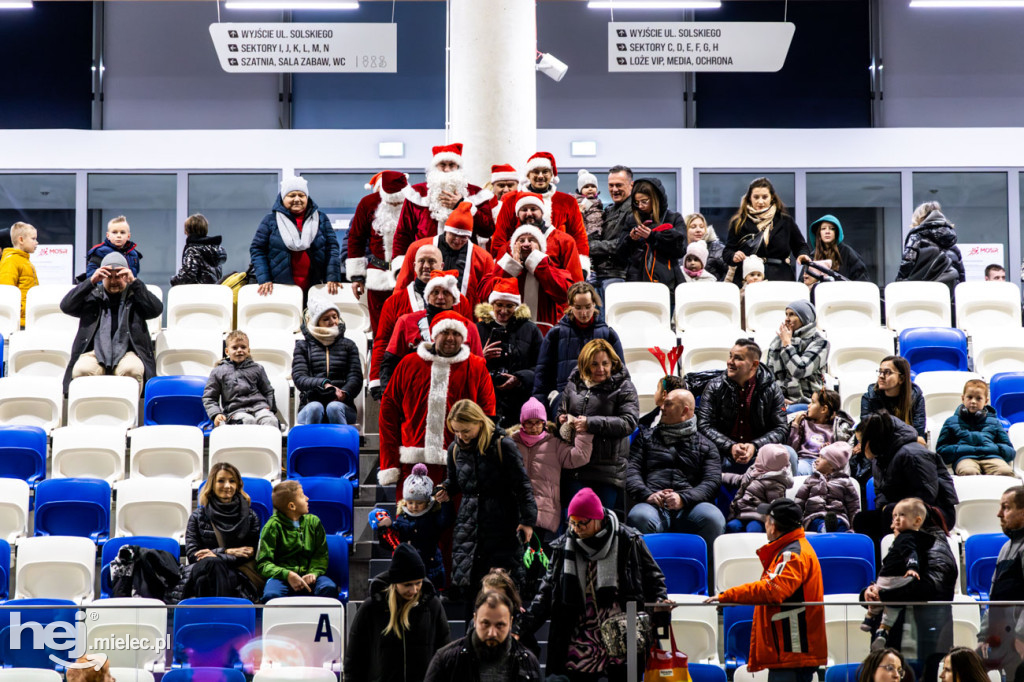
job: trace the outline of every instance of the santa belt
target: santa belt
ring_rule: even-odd
[[[367,256],[367,263],[377,269],[380,269],[386,271],[390,270],[390,264],[379,258],[371,254]]]

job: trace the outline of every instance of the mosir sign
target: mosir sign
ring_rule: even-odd
[[[795,24],[786,22],[611,22],[608,26],[608,63],[610,72],[675,72],[688,71],[711,72],[774,72],[780,70],[784,64],[795,30]]]

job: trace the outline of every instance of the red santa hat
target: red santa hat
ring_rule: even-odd
[[[534,237],[539,244],[540,251],[546,253],[546,238],[539,228],[532,225],[520,225],[513,233],[508,242],[510,254],[517,239],[524,234],[528,234]]]
[[[517,278],[498,278],[491,293],[488,298],[488,303],[493,303],[497,301],[503,301],[512,303],[517,305],[521,304],[521,300]]]
[[[431,163],[431,167],[436,166],[442,161],[454,161],[462,168],[462,151],[463,147],[462,143],[451,143],[453,144],[436,146],[432,147],[432,151],[433,157]]]
[[[385,170],[379,172],[372,177],[369,183],[364,186],[367,190],[379,192],[383,199],[394,198],[401,195],[402,191],[408,184],[407,180],[408,178],[407,174],[389,170]]]
[[[491,181],[492,183],[500,181],[512,180],[517,181],[519,180],[519,176],[515,168],[509,164],[491,165]]]
[[[452,294],[454,298],[454,305],[458,305],[461,299],[458,283],[458,272],[455,270],[442,271],[436,270],[431,272],[430,278],[427,283],[424,290],[424,300],[428,298],[432,290],[440,287]]]
[[[525,206],[531,205],[539,207],[546,218],[547,208],[540,194],[530,192],[519,192],[516,202],[515,207],[516,214]]]
[[[453,311],[444,311],[434,316],[433,320],[430,325],[431,340],[434,341],[441,332],[446,331],[453,331],[460,334],[465,342],[467,338],[468,332],[467,330],[468,320],[459,314]]]
[[[445,224],[444,231],[460,236],[467,237],[471,237],[473,230],[473,216],[476,212],[475,207],[469,202],[463,201],[454,209],[447,219]]]
[[[525,170],[526,173],[537,168],[550,168],[552,172],[552,183],[557,185],[559,181],[557,167],[555,159],[551,153],[545,152],[537,152],[528,159]]]

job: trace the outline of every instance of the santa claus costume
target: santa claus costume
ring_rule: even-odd
[[[348,279],[353,282],[365,282],[371,329],[376,333],[380,314],[384,304],[395,289],[395,278],[389,267],[394,256],[393,243],[404,198],[402,191],[408,184],[406,174],[388,170],[375,175],[365,187],[373,192],[362,198],[358,204],[348,232],[348,245],[346,269]]]
[[[520,175],[512,165],[508,164],[497,164],[491,166],[491,184],[502,181],[511,180],[518,183],[520,179]],[[495,196],[487,203],[493,219],[496,223],[502,204],[499,197]]]
[[[582,269],[590,270],[588,238],[579,205],[571,194],[555,191],[558,180],[557,165],[552,154],[545,152],[538,152],[528,159],[525,172],[542,167],[550,168],[553,176],[548,190],[542,194],[537,194],[543,201],[550,222],[556,229],[569,235],[575,241]],[[496,221],[494,234],[490,242],[491,255],[496,259],[507,251],[509,237],[519,224],[516,213],[516,204],[522,195],[529,192],[528,183],[523,182],[523,190],[509,193],[502,197],[500,210]]]
[[[427,181],[406,187],[403,191],[405,199],[396,232],[394,245],[396,257],[402,257],[410,245],[417,240],[436,235],[454,209],[448,209],[440,203],[440,195],[442,191],[452,192],[478,208],[485,208],[494,193],[467,182],[462,170],[462,143],[432,147],[433,156],[431,164],[427,171]],[[493,233],[494,225],[490,211],[478,210],[474,217],[473,237],[489,239]],[[441,161],[454,161],[459,165],[459,169],[445,173],[436,167]]]
[[[573,282],[583,281],[584,277],[575,241],[567,234],[554,228],[550,223],[542,197],[536,193],[524,192],[518,192],[515,210],[517,216],[520,209],[527,205],[537,206],[543,212],[544,227],[540,228],[546,241],[545,253],[552,260],[556,267],[567,271],[571,277]],[[513,240],[509,239],[502,253],[497,256],[498,260],[510,251]]]
[[[446,221],[443,232],[465,237],[469,239],[462,252],[456,253],[448,246],[443,234],[418,240],[409,247],[397,277],[396,291],[403,288],[415,279],[414,265],[418,249],[425,245],[436,245],[442,252],[445,270],[450,270],[456,267],[457,261],[461,260],[462,268],[456,271],[459,291],[473,306],[485,299],[480,296],[480,289],[485,283],[494,267],[494,260],[486,250],[472,241],[473,215],[477,210],[468,202],[462,202],[451,214]]]
[[[382,398],[379,418],[380,446],[378,481],[379,485],[400,485],[416,463],[426,463],[431,480],[439,484],[445,477],[448,445],[452,437],[446,428],[446,417],[454,403],[462,399],[474,400],[488,416],[495,414],[496,406],[492,382],[483,358],[471,354],[465,343],[456,355],[451,357],[438,356],[432,345],[424,342],[413,352],[401,360]],[[436,315],[430,327],[432,340],[443,330],[455,330],[465,338],[472,323],[451,310]]]

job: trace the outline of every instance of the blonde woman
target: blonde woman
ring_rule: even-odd
[[[482,578],[493,568],[503,568],[509,571],[521,591],[523,586],[524,570],[522,560],[523,544],[531,539],[537,516],[537,508],[528,476],[515,443],[487,417],[478,404],[469,400],[459,400],[448,413],[447,426],[455,437],[447,452],[447,476],[435,498],[442,503],[461,493],[462,497],[453,535],[451,588],[456,597],[472,599]]]
[[[446,615],[435,588],[426,577],[425,566],[417,551],[410,545],[403,543],[396,548],[389,569],[371,580],[369,597],[363,601],[354,617],[350,630],[344,665],[344,679],[353,682],[403,682],[423,679],[434,653],[449,641],[450,630]]]

